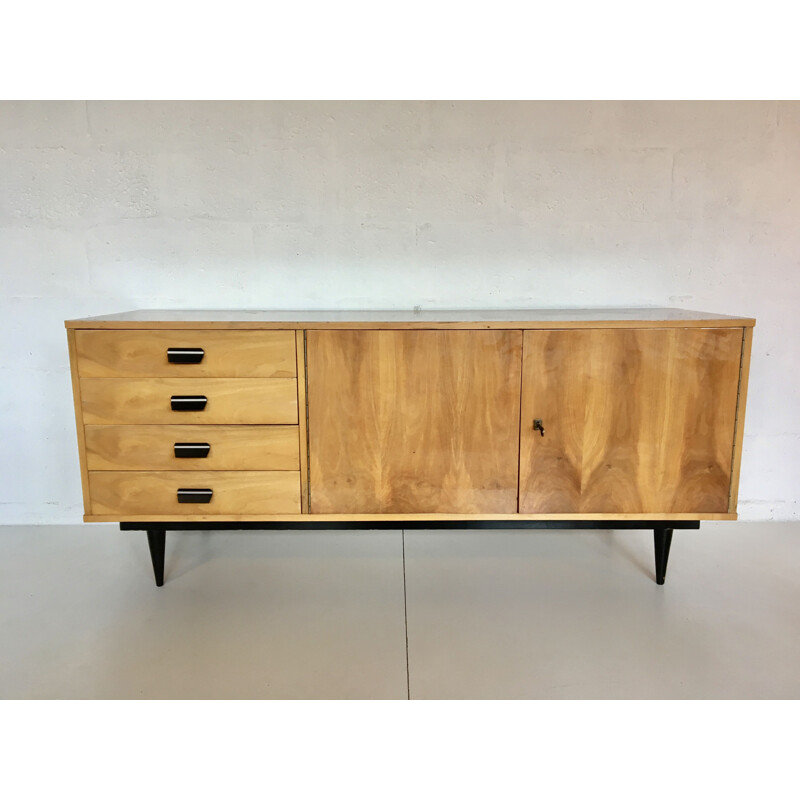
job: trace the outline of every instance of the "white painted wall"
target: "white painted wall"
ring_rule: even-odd
[[[268,103],[1,102],[0,107],[0,453],[0,522],[75,522],[81,519],[80,481],[63,319],[139,308],[429,308],[665,305],[757,317],[740,495],[740,514],[751,519],[797,519],[800,479],[800,103],[752,102]]]

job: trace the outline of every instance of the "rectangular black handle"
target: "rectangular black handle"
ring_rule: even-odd
[[[188,364],[200,363],[204,356],[204,351],[202,348],[195,347],[191,348],[167,348],[167,357],[169,363]]]
[[[174,443],[174,454],[176,458],[204,458],[208,457],[210,450],[210,443]]]
[[[203,411],[207,403],[207,397],[200,395],[195,395],[191,396],[171,396],[171,409],[174,411]]]
[[[205,488],[179,488],[177,491],[177,499],[179,503],[210,503],[214,490]]]

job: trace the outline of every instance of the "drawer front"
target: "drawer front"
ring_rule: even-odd
[[[219,471],[184,472],[174,471],[153,472],[139,471],[122,472],[102,471],[89,471],[90,494],[93,514],[128,516],[139,515],[176,515],[300,514],[300,472],[274,471]],[[210,490],[209,502],[195,502],[208,496]]]
[[[85,424],[270,424],[298,424],[296,379],[251,379],[217,378],[187,379],[178,378],[128,379],[88,378],[80,380],[83,419]],[[202,410],[176,410],[200,401],[182,402],[186,398],[207,398]]]
[[[196,425],[86,425],[85,433],[88,470],[282,470],[299,471],[299,431],[297,426],[264,426],[242,425],[230,426]]]
[[[289,378],[296,377],[295,333],[291,331],[183,331],[127,331],[84,330],[75,332],[79,376],[84,377],[240,377]]]

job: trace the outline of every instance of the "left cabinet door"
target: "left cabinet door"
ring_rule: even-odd
[[[315,514],[516,513],[517,504],[522,332],[518,331],[344,330],[309,331],[307,335],[308,419],[310,491],[310,511]]]

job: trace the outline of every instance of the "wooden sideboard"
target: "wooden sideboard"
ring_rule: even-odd
[[[165,532],[168,528],[377,526],[638,527],[654,529],[657,582],[663,583],[673,528],[698,527],[701,520],[735,519],[753,320],[670,308],[408,312],[140,311],[67,321],[85,515],[84,521],[119,522],[122,528],[147,530],[158,585],[162,585]]]

